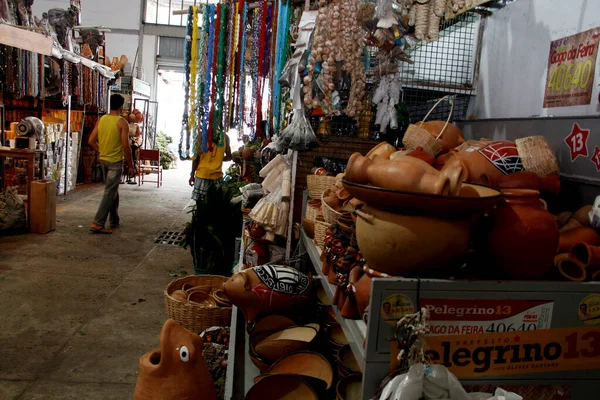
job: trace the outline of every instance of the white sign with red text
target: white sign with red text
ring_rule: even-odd
[[[428,309],[430,318],[430,330],[429,335],[436,336],[510,332],[517,331],[528,331],[551,328],[553,301],[535,300],[464,299],[422,299],[419,305]]]

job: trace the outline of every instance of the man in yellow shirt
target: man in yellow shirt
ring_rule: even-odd
[[[119,227],[120,221],[118,214],[119,198],[118,190],[123,170],[123,157],[126,160],[130,176],[134,176],[134,169],[129,142],[129,123],[121,116],[125,100],[121,95],[115,94],[110,97],[110,113],[100,118],[90,136],[88,143],[95,150],[100,153],[99,157],[103,174],[105,186],[104,194],[93,222],[90,229],[93,233],[103,233],[108,234],[112,233],[112,229],[105,229],[106,220],[110,215],[110,228]]]
[[[190,186],[194,187],[192,195],[192,199],[198,201],[206,201],[206,196],[210,185],[221,182],[223,176],[222,165],[224,161],[230,161],[232,158],[229,137],[225,134],[225,146],[220,147],[213,143],[212,151],[206,153],[202,153],[194,158],[189,182]]]

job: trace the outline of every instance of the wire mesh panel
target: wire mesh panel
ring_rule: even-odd
[[[475,94],[474,83],[478,53],[478,36],[481,25],[481,16],[475,12],[467,12],[449,21],[444,21],[440,27],[440,37],[438,41],[422,44],[413,49],[408,51],[414,64],[401,63],[400,68],[400,78],[402,82],[403,92],[402,99],[409,111],[411,122],[415,122],[421,120],[437,100],[446,95],[456,94],[456,103],[452,119],[465,118],[470,97]],[[429,118],[434,119],[446,119],[451,105],[447,102],[440,105]]]

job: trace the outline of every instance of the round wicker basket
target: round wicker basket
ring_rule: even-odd
[[[320,200],[324,192],[336,183],[336,177],[330,176],[322,176],[311,174],[307,175],[307,186],[309,195],[311,199],[315,199]]]
[[[316,220],[314,223],[315,226],[314,231],[314,240],[315,244],[323,250],[324,249],[325,241],[327,230],[328,230],[330,225],[325,222],[320,220]]]
[[[306,208],[305,218],[308,220],[312,221],[316,221],[318,216],[321,212],[321,200],[312,200],[307,203]]]
[[[408,127],[402,141],[405,147],[408,149],[414,150],[421,146],[425,151],[435,157],[443,150],[442,144],[438,139],[442,136],[446,129],[453,114],[454,108],[454,99],[451,100],[451,110],[444,126],[437,137],[434,138],[428,131],[422,128],[422,124],[426,121],[429,116],[441,102],[449,98],[451,96],[444,96],[431,108],[426,116],[422,120],[419,125],[411,124]]]
[[[326,223],[330,225],[337,223],[343,214],[336,211],[325,202],[324,199],[329,193],[330,191],[329,189],[323,193],[321,199],[321,206],[323,214],[323,217]]]
[[[231,322],[232,307],[205,307],[195,303],[185,302],[173,298],[170,294],[177,290],[182,289],[184,285],[193,287],[200,286],[208,286],[212,289],[211,292],[221,289],[228,278],[222,276],[212,275],[195,275],[177,279],[171,282],[164,291],[165,308],[169,318],[173,319],[186,329],[198,334],[210,327],[215,326],[229,326]]]

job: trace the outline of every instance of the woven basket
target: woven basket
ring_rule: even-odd
[[[517,149],[525,170],[533,172],[540,176],[546,176],[560,173],[559,172],[559,165],[554,153],[550,147],[546,139],[542,136],[532,136],[514,140],[515,141]]]
[[[419,147],[423,147],[423,150],[435,157],[443,150],[442,144],[438,139],[442,136],[446,129],[453,114],[455,101],[451,99],[451,110],[444,126],[437,137],[434,138],[428,131],[422,128],[422,124],[426,121],[429,116],[441,102],[449,98],[451,96],[444,96],[430,109],[428,113],[418,125],[410,124],[407,129],[402,142],[407,149],[415,150]]]
[[[318,216],[321,212],[321,201],[319,200],[311,200],[311,201],[307,203],[306,208],[305,218],[308,220],[312,221],[316,221]],[[318,206],[314,206],[309,203],[313,202],[318,203]]]
[[[328,230],[330,225],[325,222],[320,220],[316,220],[314,223],[315,226],[314,231],[315,231],[314,236],[314,240],[315,244],[323,250],[325,245],[325,241],[327,230]]]
[[[331,176],[320,176],[312,174],[307,175],[307,186],[310,198],[320,200],[324,192],[336,183],[336,178]]]
[[[198,334],[210,327],[215,326],[230,326],[232,309],[231,307],[204,307],[197,304],[179,301],[170,296],[171,293],[182,288],[185,283],[189,284],[193,286],[210,286],[213,291],[221,289],[228,278],[222,276],[212,275],[195,275],[176,279],[169,284],[164,292],[165,307],[169,318],[173,319],[186,329]]]
[[[335,224],[338,222],[342,215],[342,213],[336,211],[332,208],[324,201],[324,197],[330,193],[329,189],[323,193],[321,199],[321,206],[323,214],[323,217],[326,223],[330,225]]]

